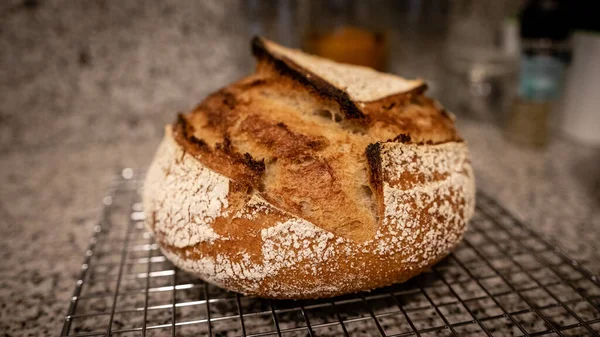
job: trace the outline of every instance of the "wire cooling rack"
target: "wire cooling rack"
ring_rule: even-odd
[[[479,194],[476,213],[464,240],[450,256],[427,272],[405,283],[369,292],[322,300],[278,301],[249,297],[229,292],[195,278],[176,268],[161,254],[149,233],[145,232],[139,193],[142,177],[135,178],[132,170],[126,169],[104,201],[104,216],[94,230],[60,336],[404,336],[600,336],[600,281],[553,245],[517,221],[514,217],[488,197]]]

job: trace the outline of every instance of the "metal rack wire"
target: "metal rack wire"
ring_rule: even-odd
[[[454,253],[427,272],[408,282],[370,292],[322,300],[276,301],[244,296],[224,290],[195,278],[175,268],[160,252],[142,223],[143,215],[139,197],[141,181],[127,168],[110,194],[104,198],[104,212],[101,222],[95,227],[60,336],[358,336],[600,336],[600,283],[598,279],[547,241],[522,224],[490,198],[480,193],[476,212],[464,240]]]

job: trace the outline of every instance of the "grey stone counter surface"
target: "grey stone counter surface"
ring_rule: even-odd
[[[121,1],[11,1],[0,2],[0,248],[0,331],[3,336],[58,335],[93,226],[99,218],[102,198],[115,174],[125,167],[145,169],[162,135],[162,126],[173,118],[175,113],[189,109],[211,91],[242,75],[251,64],[244,26],[232,19],[240,9],[235,1],[167,1],[159,2]],[[600,273],[600,151],[556,138],[546,150],[522,149],[506,142],[497,127],[461,119],[458,126],[470,145],[479,189],[491,196],[540,233],[551,238],[594,273]]]

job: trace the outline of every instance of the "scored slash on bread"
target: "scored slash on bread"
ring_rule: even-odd
[[[435,101],[424,96],[425,84],[419,80],[408,80],[362,67],[340,64],[278,45],[265,39],[254,38],[251,49],[257,58],[257,72],[212,94],[188,114],[180,115],[174,125],[167,127],[165,137],[150,168],[144,191],[144,202],[148,225],[164,253],[180,267],[221,286],[240,292],[275,298],[299,298],[322,297],[375,288],[408,279],[442,258],[459,242],[474,208],[474,180],[467,147],[456,131],[451,116]]]

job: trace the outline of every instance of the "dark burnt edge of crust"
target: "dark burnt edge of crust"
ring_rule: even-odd
[[[382,170],[380,154],[381,156],[381,143],[377,142],[368,145],[365,150],[365,154],[367,159],[368,165],[368,172],[369,180],[371,187],[375,189],[373,194],[377,196],[382,192]]]
[[[409,143],[411,142],[411,138],[410,135],[406,134],[400,134],[397,136],[392,140],[387,140],[391,142]]]
[[[197,153],[212,153],[219,152],[225,155],[235,164],[241,164],[250,170],[258,181],[265,171],[265,166],[264,159],[258,160],[254,159],[249,153],[241,153],[234,150],[228,135],[224,135],[224,139],[222,143],[217,143],[214,152],[204,140],[198,138],[193,134],[195,129],[187,120],[184,115],[179,113],[174,124],[173,131],[174,139],[186,149],[190,147]]]
[[[368,163],[367,168],[370,187],[372,192],[372,196],[376,211],[375,216],[378,221],[378,226],[380,226],[384,218],[385,206],[383,202],[384,197],[383,194],[383,171],[381,163],[381,143],[377,142],[368,145],[365,150],[365,155]]]
[[[433,145],[440,144],[448,142],[448,141],[438,143],[432,142],[434,141],[416,142],[412,142],[411,137],[409,134],[405,134],[403,133],[396,136],[396,137],[392,139],[388,139],[387,142],[391,142],[407,144],[422,145]]]
[[[397,135],[394,139],[389,139],[385,142],[391,142],[407,144],[420,145],[437,145],[454,142],[458,143],[462,143],[465,141],[461,137],[457,135],[458,138],[440,142],[426,141],[417,142],[413,142],[409,134],[405,134],[404,133]]]
[[[259,160],[255,160],[248,152],[244,153],[237,152],[232,146],[230,138],[228,134],[225,133],[223,143],[216,143],[216,149],[221,150],[230,157],[237,163],[241,163],[252,170],[258,174],[261,174],[265,172],[265,166],[264,159]]]
[[[370,118],[362,112],[350,98],[347,93],[337,88],[319,76],[311,72],[297,64],[288,58],[283,56],[277,56],[269,51],[262,38],[255,36],[252,40],[252,51],[257,60],[268,60],[280,74],[289,77],[314,90],[318,94],[325,98],[333,100],[338,103],[346,119],[366,126]]]
[[[193,135],[195,128],[190,124],[182,113],[178,113],[173,129],[174,138],[179,142],[181,141],[185,141],[196,149],[202,152],[210,152],[210,148],[207,143],[203,140],[198,138]]]

